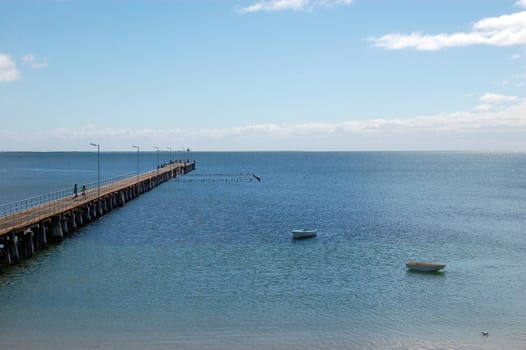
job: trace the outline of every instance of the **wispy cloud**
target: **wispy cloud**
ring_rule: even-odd
[[[481,112],[488,111],[500,106],[500,107],[509,105],[511,103],[516,103],[521,100],[516,96],[505,95],[494,93],[489,93],[489,92],[480,96],[479,101],[482,103],[476,106],[472,109],[477,112]]]
[[[353,0],[263,0],[265,1],[260,1],[248,6],[238,9],[237,12],[242,14],[265,11],[270,12],[275,11],[292,10],[296,11],[305,10],[312,10],[321,7],[329,8],[344,5],[351,5]]]
[[[526,11],[521,11],[516,13],[494,17],[485,18],[478,21],[472,26],[471,31],[465,32],[459,32],[450,34],[446,33],[442,33],[433,35],[414,32],[410,34],[392,33],[377,37],[368,38],[375,46],[391,50],[398,50],[411,48],[424,51],[434,51],[450,47],[457,47],[481,44],[487,45],[504,46],[521,45],[526,43]],[[526,0],[521,0],[516,4],[526,8]]]
[[[494,106],[493,104],[479,104],[473,108],[474,111],[479,112],[483,112],[491,110]]]
[[[132,151],[131,144],[140,144],[142,149],[152,149],[155,144],[172,144],[176,139],[180,146],[190,146],[197,150],[270,150],[309,150],[387,150],[407,149],[414,150],[445,149],[484,150],[494,150],[501,149],[526,151],[526,141],[523,136],[526,131],[526,99],[500,97],[496,94],[484,94],[479,100],[490,102],[470,112],[445,113],[411,118],[376,119],[368,120],[351,119],[333,123],[315,122],[288,124],[274,123],[249,125],[229,128],[183,129],[160,129],[102,128],[92,125],[77,129],[54,129],[24,134],[0,130],[0,150],[30,150],[39,149],[39,145],[46,144],[49,150],[89,150],[89,142],[96,140],[102,144],[105,150],[123,150]],[[505,103],[503,109],[492,109],[493,103]],[[174,149],[180,149],[174,144]]]
[[[520,0],[516,2],[515,5],[515,6],[523,8],[526,8],[526,0]]]
[[[12,82],[20,79],[21,77],[19,72],[14,61],[12,60],[10,56],[6,54],[0,53],[0,83],[5,82]]]
[[[516,102],[520,99],[516,96],[503,95],[494,93],[485,93],[480,97],[480,101],[483,102],[494,104],[510,102]]]
[[[28,66],[34,69],[41,69],[46,67],[48,65],[37,60],[35,56],[32,54],[27,54],[23,56],[22,56],[21,60],[23,64]]]

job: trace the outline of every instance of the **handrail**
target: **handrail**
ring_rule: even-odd
[[[72,187],[65,189],[63,189],[24,199],[0,205],[0,218],[4,217],[8,215],[29,209],[51,202],[61,199],[73,196],[74,195]],[[126,174],[120,175],[105,179],[100,182],[101,187],[110,184],[117,182],[134,175],[134,173],[128,173]],[[87,190],[98,188],[98,181],[85,184]],[[80,196],[82,190],[81,186],[78,186],[78,193]]]
[[[42,220],[48,219],[55,214],[72,210],[99,199],[105,198],[106,195],[140,183],[144,181],[148,181],[160,176],[173,172],[175,169],[175,175],[179,174],[179,169],[184,169],[192,163],[170,163],[175,164],[175,168],[166,164],[161,165],[158,169],[140,174],[135,173],[117,176],[105,179],[100,182],[100,191],[98,186],[99,182],[93,182],[86,185],[86,192],[78,189],[76,194],[71,188],[52,192],[7,204],[0,207],[3,211],[3,215],[0,218],[0,238],[13,230],[20,230],[30,226]]]

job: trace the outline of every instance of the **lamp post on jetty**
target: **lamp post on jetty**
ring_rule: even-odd
[[[183,154],[183,158],[187,157],[185,158],[187,159],[183,159],[183,161],[185,164],[190,162],[189,158],[190,156],[190,151],[191,151],[189,147],[184,147],[182,148]],[[188,155],[185,155],[184,152],[188,153]]]
[[[157,173],[159,173],[159,147],[157,146],[152,147],[155,148],[157,151]]]
[[[98,163],[97,169],[99,170],[97,172],[98,176],[98,196],[100,199],[100,144],[90,143],[91,146],[97,147]]]
[[[137,149],[137,176],[136,174],[137,178],[137,183],[139,183],[139,146],[133,145],[132,147]]]
[[[172,173],[172,149],[171,147],[167,147],[168,151],[169,149],[170,155],[170,170]]]

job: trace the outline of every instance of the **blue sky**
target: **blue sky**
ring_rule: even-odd
[[[140,144],[142,149],[191,147],[195,150],[499,150],[526,151],[526,0],[427,0],[142,0],[0,0],[0,151],[31,150],[90,150],[90,142],[100,143],[103,150],[132,150],[131,144]]]

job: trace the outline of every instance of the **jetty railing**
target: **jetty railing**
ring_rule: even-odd
[[[0,205],[0,218],[15,213],[43,205],[47,203],[74,196],[73,186],[70,187],[47,193]],[[99,182],[101,187],[129,178],[136,173],[128,173],[126,174],[120,175],[104,179]],[[98,188],[98,181],[85,184],[82,184],[86,186],[86,191]],[[78,196],[82,195],[82,185],[77,187],[77,194]]]
[[[86,191],[82,191],[82,188],[78,189],[77,194],[74,193],[73,188],[61,190],[30,198],[4,205],[4,211],[9,213],[0,217],[0,234],[4,231],[19,224],[33,221],[45,218],[52,212],[59,212],[75,206],[95,200],[99,197],[98,185],[98,181],[86,184]],[[136,182],[135,174],[127,174],[101,180],[100,185],[101,193],[103,193],[115,184],[129,181]]]
[[[108,213],[163,183],[195,169],[195,163],[176,163],[170,162],[148,172],[140,174],[128,174],[116,176],[87,184],[85,189],[77,185],[71,188],[56,191],[7,204],[0,205],[0,264],[10,265],[19,262],[21,258],[34,256],[39,250],[46,248],[49,239],[53,242],[60,242],[80,227]]]

